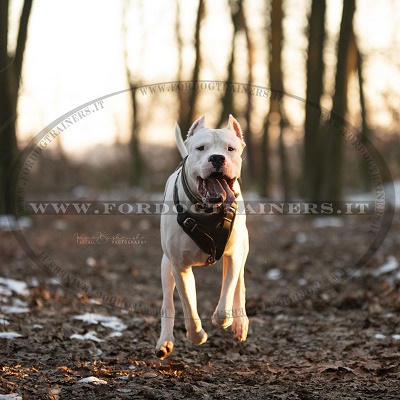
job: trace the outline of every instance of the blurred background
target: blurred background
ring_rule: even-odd
[[[0,6],[0,173],[1,213],[12,209],[14,195],[7,183],[13,164],[22,150],[36,145],[36,135],[63,115],[85,103],[124,89],[129,90],[105,99],[100,111],[76,122],[51,142],[32,167],[30,190],[36,193],[83,193],[88,190],[105,191],[128,188],[135,191],[162,192],[165,181],[180,160],[174,142],[174,123],[178,120],[184,136],[193,121],[204,114],[209,127],[224,127],[230,112],[241,122],[247,144],[244,159],[245,190],[259,197],[290,199],[325,199],[338,200],[350,194],[370,192],[373,183],[364,160],[352,144],[331,128],[333,116],[358,135],[360,141],[367,147],[372,143],[382,156],[395,179],[400,175],[399,145],[400,65],[398,54],[400,39],[400,3],[394,0],[383,0],[378,4],[371,0],[225,0],[214,2],[207,0],[98,1],[4,0]]]

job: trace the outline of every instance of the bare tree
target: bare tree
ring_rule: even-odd
[[[124,22],[123,24],[124,46],[124,58],[126,77],[130,90],[132,110],[131,135],[129,145],[131,160],[131,165],[128,178],[131,185],[135,186],[139,186],[142,182],[144,162],[141,152],[140,145],[140,140],[139,103],[137,100],[138,94],[137,89],[140,84],[139,80],[135,80],[128,63],[128,50],[126,37],[127,35],[127,28],[126,17],[129,2],[123,2],[123,18]],[[135,9],[141,12],[141,5]]]
[[[0,213],[13,212],[15,200],[11,185],[6,185],[9,181],[11,170],[16,158],[18,152],[18,148],[16,136],[16,125],[18,97],[20,86],[24,52],[27,38],[27,29],[33,1],[29,0],[24,1],[19,23],[19,27],[16,48],[14,53],[10,56],[8,52],[8,24],[9,0],[2,0],[0,3]]]
[[[280,100],[283,92],[283,80],[281,62],[281,54],[283,38],[282,22],[283,18],[282,0],[272,0],[270,7],[270,18],[269,41],[270,53],[269,66],[270,86],[271,90],[270,105],[269,111],[264,123],[264,128],[262,142],[262,163],[261,186],[261,194],[266,197],[269,193],[268,192],[270,168],[269,151],[269,143],[270,131],[272,127],[279,129],[279,145],[280,169],[282,185],[285,199],[289,198],[289,175],[284,144],[284,130],[285,122]]]
[[[230,12],[233,29],[231,41],[231,56],[228,64],[227,73],[226,83],[232,83],[234,80],[235,49],[236,48],[235,44],[237,35],[244,27],[243,2],[242,0],[229,0],[228,3],[230,8]],[[221,99],[222,108],[219,120],[216,126],[221,126],[224,122],[228,120],[229,114],[233,113],[233,93],[231,90],[227,89]]]
[[[182,121],[181,126],[183,135],[186,135],[194,119],[196,112],[196,104],[198,96],[198,90],[196,90],[196,84],[198,83],[199,79],[200,72],[202,60],[201,53],[201,39],[200,41],[201,24],[204,18],[205,12],[204,0],[199,0],[199,4],[197,14],[194,38],[195,56],[195,61],[191,81],[193,85],[192,89],[189,93],[189,97],[188,101],[189,107],[187,115],[180,118]]]
[[[324,157],[322,193],[321,198],[333,200],[338,200],[342,198],[343,162],[343,138],[341,134],[337,129],[336,121],[341,125],[345,124],[345,115],[347,108],[347,99],[348,77],[349,76],[348,65],[349,55],[352,48],[350,45],[353,31],[353,18],[355,11],[355,0],[344,0],[337,54],[337,65],[335,81],[335,91],[333,99],[331,122],[327,126],[324,142],[325,157]]]
[[[321,134],[320,119],[321,114],[320,103],[321,96],[323,92],[323,77],[324,71],[323,52],[325,36],[325,22],[326,0],[313,0],[309,17],[307,70],[306,109],[304,132],[304,160],[303,164],[304,178],[304,182],[302,188],[303,195],[314,200],[320,184],[318,171],[320,171],[322,159],[320,157]]]
[[[183,42],[181,30],[181,26],[180,19],[181,17],[180,0],[176,0],[176,20],[175,27],[177,48],[178,60],[177,80],[180,82],[184,80],[183,75]],[[189,112],[189,92],[185,90],[181,90],[180,91],[178,87],[177,94],[178,106],[179,114],[178,119],[184,138],[188,131],[189,127],[186,125],[187,123]],[[178,153],[177,156],[180,160],[180,156]]]
[[[245,133],[246,147],[246,151],[248,155],[247,161],[248,173],[250,177],[256,177],[255,161],[256,157],[254,149],[254,135],[251,127],[251,123],[253,108],[253,103],[254,97],[251,91],[251,87],[254,81],[253,76],[254,63],[254,58],[255,52],[253,40],[250,34],[248,23],[244,10],[242,10],[243,14],[243,29],[245,34],[247,47],[248,75],[247,83],[248,87],[247,106],[245,110],[246,131]]]
[[[365,144],[367,140],[371,135],[371,134],[367,119],[367,110],[365,98],[364,88],[363,65],[363,58],[358,47],[355,36],[353,31],[353,36],[355,49],[357,60],[357,69],[359,89],[360,102],[361,114],[361,132],[362,130],[361,142]],[[363,160],[361,160],[361,178],[364,191],[365,190],[370,190],[371,182],[368,169]]]

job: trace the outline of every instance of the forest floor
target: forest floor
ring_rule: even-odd
[[[345,279],[340,273],[359,259],[368,248],[368,217],[310,218],[303,216],[252,216],[248,218],[251,248],[246,268],[247,310],[251,322],[247,342],[237,344],[229,328],[225,331],[216,328],[209,322],[220,292],[221,265],[195,269],[199,311],[209,338],[203,346],[195,346],[186,339],[180,304],[176,295],[177,318],[175,326],[175,347],[172,355],[163,361],[156,359],[154,350],[160,330],[159,310],[162,298],[159,267],[161,256],[158,217],[119,216],[107,217],[51,216],[39,217],[16,238],[13,232],[0,231],[0,399],[273,399],[386,399],[400,399],[400,279],[400,216],[396,215],[390,231],[383,244],[366,265]],[[109,240],[97,240],[101,231],[106,235],[135,236],[139,241],[133,244],[113,243]],[[29,249],[41,254],[41,260],[54,271],[52,275],[37,266]],[[109,304],[123,298],[135,307],[116,307]],[[97,236],[96,244],[85,243],[82,237]],[[84,285],[93,298],[73,287]]]

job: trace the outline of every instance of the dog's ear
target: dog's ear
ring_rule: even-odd
[[[196,130],[200,128],[200,127],[204,127],[205,117],[205,115],[203,115],[203,116],[195,121],[190,128],[188,132],[187,138],[188,138],[194,134]]]
[[[230,114],[227,128],[232,131],[235,132],[236,136],[242,141],[244,141],[243,133],[240,125],[238,121]]]

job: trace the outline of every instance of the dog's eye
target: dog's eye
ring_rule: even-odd
[[[228,152],[229,150],[231,152],[235,150],[233,147],[229,146],[228,148]]]
[[[204,151],[204,145],[197,147],[196,149],[200,151]]]

